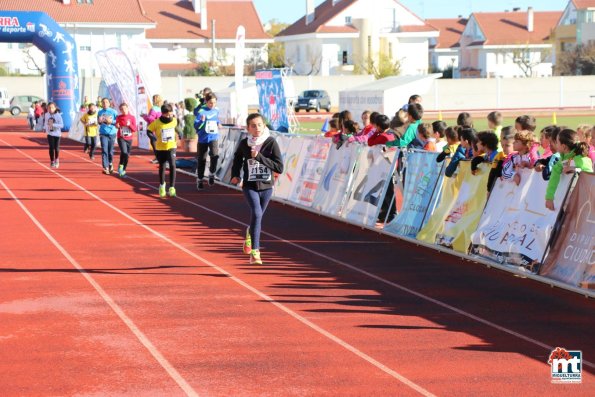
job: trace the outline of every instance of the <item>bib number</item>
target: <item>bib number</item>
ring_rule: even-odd
[[[88,119],[88,126],[92,126],[97,125],[97,118],[92,118]]]
[[[217,121],[207,121],[205,130],[207,134],[217,134],[218,132],[218,128]]]
[[[121,130],[122,137],[127,138],[132,136],[132,133],[129,127],[122,127]]]
[[[248,165],[248,182],[265,182],[271,180],[271,170],[257,161],[253,159],[248,159],[247,163]]]
[[[168,129],[163,129],[161,132],[161,141],[164,143],[166,143],[174,140],[175,133],[175,129],[173,128],[166,128]]]

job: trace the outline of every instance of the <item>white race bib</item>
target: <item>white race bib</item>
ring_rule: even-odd
[[[174,140],[175,133],[175,129],[173,128],[168,128],[166,129],[162,129],[161,134],[161,141],[164,143],[166,143]]]
[[[132,133],[129,127],[122,127],[121,130],[122,137],[127,138],[132,136]]]
[[[271,170],[267,167],[263,165],[256,160],[252,159],[247,159],[248,169],[248,181],[253,182],[263,182],[271,180]]]
[[[218,128],[217,121],[213,120],[211,121],[207,121],[206,124],[205,130],[207,134],[217,134],[218,132]]]
[[[88,126],[92,126],[97,125],[97,118],[89,118],[88,121]]]

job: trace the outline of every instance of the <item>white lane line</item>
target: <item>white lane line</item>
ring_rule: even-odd
[[[60,252],[82,275],[93,287],[118,316],[126,325],[157,361],[188,396],[199,396],[196,392],[159,351],[148,338],[124,312],[121,308],[105,291],[79,264],[69,253],[47,230],[25,206],[20,200],[4,182],[0,179],[0,184],[33,222],[48,239]]]
[[[436,397],[432,393],[370,356],[328,331],[324,329],[280,303],[254,287],[215,264],[197,254],[148,226],[138,220],[85,188],[69,178],[62,175],[21,150],[9,144],[4,141],[0,140],[20,153],[79,189],[149,232],[196,259],[211,267],[264,300],[272,304],[292,317],[371,364],[422,395],[429,397]],[[84,270],[77,264],[75,267],[81,271]],[[98,284],[96,288],[101,288]],[[51,239],[53,243],[56,240]]]
[[[391,281],[347,263],[283,238],[268,232],[262,231],[262,234],[267,235],[282,242],[290,245],[333,263],[347,268],[405,292],[454,312],[492,328],[500,331],[535,345],[545,349],[550,352],[556,348],[530,337],[510,329],[451,305],[447,303],[413,290],[402,285]],[[240,225],[244,228],[248,227],[249,225],[236,219],[191,201],[179,196],[176,199],[216,215]],[[128,176],[128,178],[148,187],[157,191],[157,187],[135,178]],[[586,360],[582,360],[582,364],[595,369],[595,364]],[[98,166],[98,165],[90,161],[72,153],[67,154],[90,162]]]

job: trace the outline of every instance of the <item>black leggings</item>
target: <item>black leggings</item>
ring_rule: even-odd
[[[160,184],[165,184],[165,162],[169,163],[170,186],[173,187],[175,186],[176,172],[176,149],[171,149],[166,151],[160,150],[155,150],[156,157],[159,163],[159,174]]]
[[[60,139],[61,137],[52,136],[47,134],[47,138],[49,146],[49,151],[50,159],[52,162],[59,159],[60,145]]]
[[[120,156],[119,165],[122,165],[124,170],[126,170],[127,165],[130,154],[132,142],[131,140],[126,140],[122,138],[118,138],[118,143],[120,150]]]
[[[207,152],[209,152],[210,160],[209,170],[211,176],[214,176],[217,169],[217,165],[219,157],[218,152],[218,140],[207,143],[198,143],[197,158],[197,176],[199,180],[203,180],[206,164]]]
[[[89,156],[92,157],[94,156],[94,152],[96,147],[96,136],[85,136],[85,141],[84,148],[85,152],[88,148],[89,150]]]

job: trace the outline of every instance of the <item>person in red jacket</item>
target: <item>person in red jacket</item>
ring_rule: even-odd
[[[391,142],[395,140],[395,136],[389,130],[390,122],[389,118],[385,115],[379,115],[375,117],[374,122],[377,127],[375,132],[369,137],[368,142],[368,146],[384,145],[388,142]]]
[[[135,117],[129,113],[129,109],[127,103],[121,103],[120,108],[121,114],[117,116],[116,120],[117,134],[117,140],[120,150],[120,157],[118,171],[118,175],[123,178],[126,174],[126,170],[132,145],[133,133],[137,132],[137,125]]]
[[[394,200],[394,184],[392,175],[391,175],[388,182],[387,190],[378,215],[377,223],[377,227],[384,227],[384,223],[390,223],[396,215],[396,206]],[[390,119],[385,115],[381,114],[375,117],[374,122],[377,128],[373,135],[368,140],[368,146],[384,145],[388,142],[391,142],[395,140],[395,136],[390,130]]]

